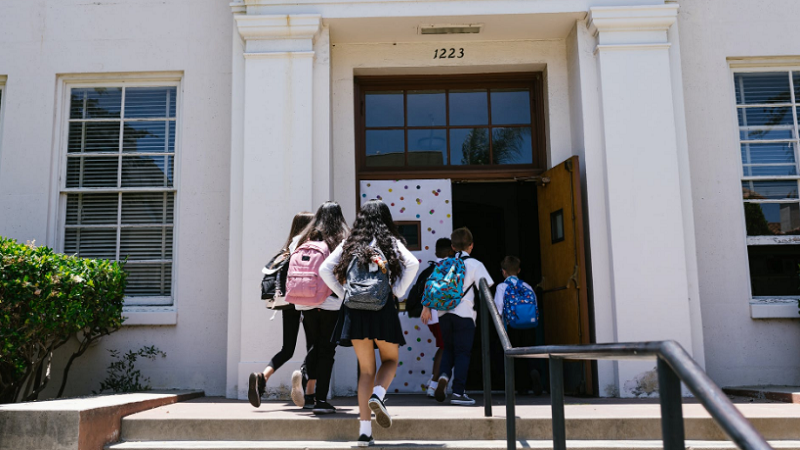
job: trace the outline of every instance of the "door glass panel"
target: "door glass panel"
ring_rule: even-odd
[[[404,130],[366,130],[366,165],[370,167],[405,166],[405,155]]]
[[[800,204],[796,203],[764,203],[744,202],[747,234],[750,236],[800,234]]]
[[[743,196],[744,200],[751,199],[794,199],[798,198],[798,185],[796,180],[782,180],[780,181],[742,181]]]
[[[491,103],[492,125],[530,124],[531,118],[530,91],[527,89],[510,89],[506,90],[491,90]]]
[[[404,118],[403,95],[403,91],[397,91],[393,92],[368,92],[365,96],[366,127],[377,127],[404,126]]]
[[[446,126],[446,97],[444,91],[408,91],[407,102],[408,126]]]
[[[489,133],[487,128],[474,128],[470,129],[450,129],[450,143],[451,165],[482,165],[489,164]]]
[[[449,93],[449,103],[450,125],[453,126],[476,125],[488,125],[488,99],[486,90],[451,90]]]
[[[412,129],[408,131],[408,148],[409,152],[408,161],[410,166],[439,166],[447,164],[447,135],[445,129],[430,129],[416,130]]]
[[[492,152],[494,164],[530,164],[532,160],[531,131],[529,127],[515,127],[513,128],[494,128],[492,131]]]

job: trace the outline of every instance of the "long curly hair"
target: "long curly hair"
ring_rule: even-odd
[[[332,252],[347,236],[349,231],[340,206],[337,202],[325,202],[319,207],[311,221],[300,234],[300,238],[298,242],[298,247],[309,240],[314,241],[324,241]]]
[[[370,200],[362,206],[353,225],[351,232],[344,244],[341,260],[334,268],[334,273],[340,283],[345,284],[346,276],[349,265],[353,258],[357,258],[361,264],[368,264],[371,257],[376,253],[370,244],[374,239],[387,260],[390,278],[392,284],[399,278],[403,270],[399,257],[399,253],[396,248],[395,241],[405,242],[398,232],[389,208],[385,203],[379,200]]]

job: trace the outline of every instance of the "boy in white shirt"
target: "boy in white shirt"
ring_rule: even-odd
[[[522,283],[523,286],[533,291],[533,288],[527,283],[519,279],[518,276],[521,270],[521,263],[520,259],[514,256],[506,256],[501,263],[501,267],[504,281],[497,286],[494,301],[500,314],[503,314],[505,295],[506,290],[509,284],[513,284]],[[515,366],[515,379],[519,380],[517,386],[517,390],[521,393],[527,391],[526,386],[523,380],[526,375],[530,375],[531,388],[536,396],[541,395],[543,391],[540,374],[534,367],[533,359],[529,358],[523,358]],[[533,328],[524,330],[507,327],[507,332],[513,347],[530,347],[536,345],[536,332]]]
[[[469,366],[476,325],[475,321],[477,316],[474,307],[479,280],[484,277],[490,287],[495,284],[482,262],[468,256],[474,248],[473,235],[465,226],[454,231],[451,235],[452,247],[456,253],[456,257],[463,258],[466,270],[463,283],[464,289],[464,295],[456,308],[448,311],[439,311],[439,322],[444,342],[444,350],[438,376],[438,381],[434,396],[438,402],[444,402],[446,395],[446,388],[452,376],[453,382],[451,404],[456,405],[474,405],[476,400],[469,398],[465,392],[467,374]]]

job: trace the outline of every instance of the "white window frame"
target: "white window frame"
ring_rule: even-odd
[[[794,79],[788,72],[800,72],[800,59],[767,58],[761,59],[743,58],[745,59],[729,59],[730,75],[730,92],[731,115],[736,138],[736,154],[739,170],[739,185],[745,181],[770,181],[791,180],[800,183],[800,118],[797,110],[800,106],[800,98],[795,98]],[[741,140],[738,116],[738,108],[735,93],[736,86],[735,75],[739,73],[768,73],[771,72],[787,72],[790,81],[791,103],[760,105],[747,105],[751,107],[765,106],[774,107],[786,106],[792,109],[795,131],[794,141],[795,163],[798,168],[798,175],[788,176],[746,176],[741,155]],[[750,310],[752,319],[800,318],[798,311],[800,294],[785,296],[753,296],[748,261],[747,276],[750,300]],[[746,221],[743,207],[745,200],[740,198],[740,215],[744,231],[745,254],[749,254],[747,248],[751,246],[772,245],[800,245],[800,236],[783,235],[769,236],[747,236]],[[779,200],[763,200],[756,203],[793,203],[800,204],[800,200],[795,201]],[[771,140],[762,140],[763,143],[775,142]],[[791,139],[784,139],[777,142],[786,142]]]
[[[113,87],[176,87],[176,120],[175,153],[173,161],[173,187],[167,191],[174,192],[173,237],[171,288],[171,297],[126,297],[124,303],[127,319],[125,325],[169,325],[175,323],[178,292],[178,285],[176,277],[180,258],[177,251],[179,238],[180,171],[182,154],[182,133],[183,73],[135,74],[67,75],[60,77],[57,95],[58,102],[57,109],[59,113],[54,136],[58,137],[54,150],[54,160],[58,161],[53,178],[57,180],[53,194],[56,200],[50,214],[51,222],[57,224],[54,230],[50,230],[55,249],[60,252],[64,252],[66,223],[67,194],[77,192],[92,192],[93,188],[66,188],[67,155],[70,119],[70,92],[74,88]],[[129,190],[139,192],[146,192],[149,188],[97,188],[97,192],[117,192]],[[156,315],[148,314],[153,312],[161,314]],[[158,188],[160,192],[166,189]]]

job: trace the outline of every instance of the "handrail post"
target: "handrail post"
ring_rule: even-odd
[[[553,450],[566,450],[566,437],[565,424],[564,401],[563,359],[551,356],[549,360],[550,386],[551,406],[552,418]]]
[[[509,356],[505,356],[505,383],[506,417],[507,439],[507,450],[516,450],[516,425],[515,402],[514,369],[514,358]]]
[[[663,446],[664,450],[685,450],[685,438],[682,407],[681,382],[677,375],[665,360],[658,356],[657,361],[657,366],[661,412],[662,432]]]
[[[488,301],[482,294],[479,299],[481,306],[481,337],[482,359],[483,379],[484,401],[484,410],[485,417],[492,417],[491,379],[491,374],[489,326],[489,310],[486,301]]]

